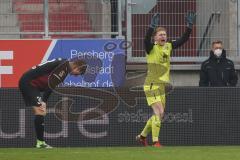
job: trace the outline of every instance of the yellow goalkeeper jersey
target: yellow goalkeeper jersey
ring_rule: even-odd
[[[155,44],[149,54],[148,53],[146,57],[147,59],[147,65],[148,69],[147,74],[145,81],[145,85],[148,85],[152,83],[158,83],[160,84],[165,83],[169,83],[170,79],[170,58],[172,50],[172,43],[167,42],[164,46],[161,46],[157,44]]]

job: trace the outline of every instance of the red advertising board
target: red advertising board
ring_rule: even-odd
[[[3,71],[5,67],[9,66],[9,67],[13,66],[12,67],[11,71],[7,71],[5,70],[7,73],[2,73],[0,72],[0,87],[17,87],[19,78],[20,78],[22,74],[33,66],[40,63],[42,60],[51,43],[52,40],[0,40],[0,71]],[[4,54],[8,52],[12,52],[12,57],[7,59],[5,55]]]

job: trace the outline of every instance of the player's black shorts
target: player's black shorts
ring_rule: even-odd
[[[35,88],[29,84],[29,87],[28,88],[24,88],[21,84],[22,80],[20,80],[19,83],[19,88],[23,96],[26,106],[39,106],[42,104],[39,102],[43,101],[41,99],[41,91],[36,88]]]

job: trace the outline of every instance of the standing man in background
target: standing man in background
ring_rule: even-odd
[[[234,63],[230,60],[226,58],[226,50],[224,50],[222,41],[219,40],[212,42],[212,48],[210,52],[210,58],[203,62],[201,66],[200,77],[199,86],[202,87],[232,87],[236,86],[238,79],[238,78],[237,74],[235,70]]]

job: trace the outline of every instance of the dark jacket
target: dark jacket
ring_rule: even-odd
[[[232,61],[226,58],[226,52],[224,49],[223,52],[221,56],[220,57],[216,57],[213,52],[213,51],[210,52],[210,56],[208,60],[204,61],[201,66],[200,77],[199,86],[203,87],[204,86],[219,87],[232,86],[236,86],[238,79],[237,74],[235,70],[234,65]]]

